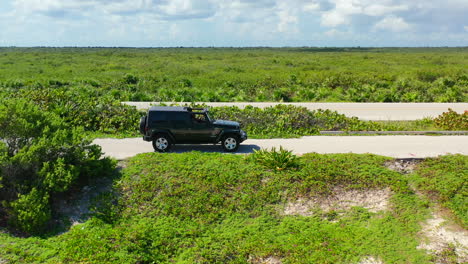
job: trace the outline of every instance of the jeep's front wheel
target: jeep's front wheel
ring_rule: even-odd
[[[240,142],[238,137],[233,135],[229,135],[225,137],[224,137],[221,143],[223,148],[226,152],[235,152],[239,147]]]
[[[156,150],[154,151],[163,152],[168,152],[171,146],[171,141],[169,137],[165,135],[161,134],[159,135],[157,135],[155,139],[152,142],[153,148]]]

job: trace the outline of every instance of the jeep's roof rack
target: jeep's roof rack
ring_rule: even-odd
[[[206,108],[193,108],[189,107],[171,106],[154,106],[150,107],[149,111],[162,111],[181,112],[192,112],[193,110],[198,111],[206,112],[209,110]]]
[[[164,106],[153,106],[148,110],[151,111],[165,111],[182,112],[186,112],[187,110],[187,108],[186,107],[182,107]]]
[[[189,107],[188,106],[187,111],[192,112],[193,110],[197,111],[201,111],[206,112],[207,110],[207,108],[193,108]]]

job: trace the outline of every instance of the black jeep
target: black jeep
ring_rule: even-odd
[[[207,143],[216,144],[220,142],[224,150],[228,152],[233,152],[237,150],[240,143],[247,139],[247,133],[240,129],[240,125],[238,122],[219,120],[214,120],[210,118],[207,108],[176,107],[156,106],[149,109],[147,116],[143,116],[140,120],[140,131],[143,135],[144,141],[152,141],[155,150],[161,152],[168,152],[172,144],[205,144]]]

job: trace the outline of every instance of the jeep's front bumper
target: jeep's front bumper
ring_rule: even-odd
[[[248,137],[246,132],[242,130],[240,130],[240,141],[241,143],[246,140],[247,140]]]

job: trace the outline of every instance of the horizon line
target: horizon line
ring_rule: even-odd
[[[14,46],[16,45],[8,46],[1,46],[0,44],[0,48],[110,48],[121,49],[125,48],[134,49],[167,49],[176,48],[180,49],[187,48],[195,49],[193,48],[205,49],[210,48],[215,49],[217,48],[234,49],[265,48],[275,49],[296,48],[296,49],[307,48],[323,49],[327,48],[346,49],[344,48],[357,49],[367,49],[390,48],[468,48],[468,46],[140,46],[142,47],[136,46]]]

